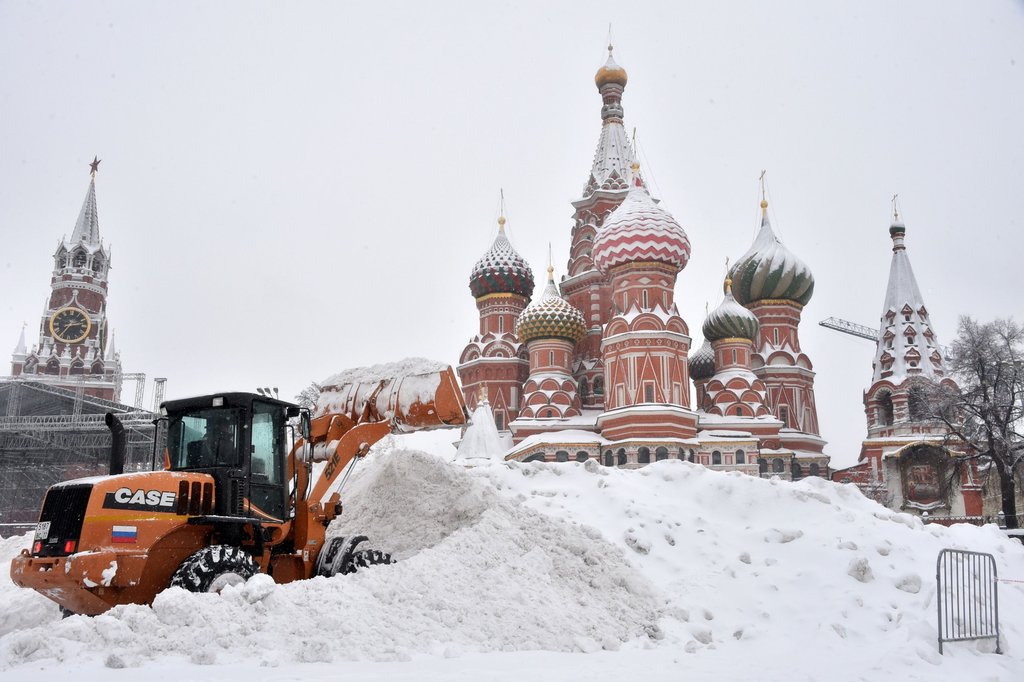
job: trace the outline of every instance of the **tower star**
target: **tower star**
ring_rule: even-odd
[[[101,162],[98,157],[94,155],[94,160],[89,164],[91,170],[90,172],[93,177],[98,171],[98,167]]]

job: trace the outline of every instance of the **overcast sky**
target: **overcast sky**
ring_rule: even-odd
[[[617,60],[630,75],[623,101],[627,128],[637,127],[643,171],[661,204],[684,226],[692,243],[692,259],[677,281],[676,300],[698,346],[706,301],[718,305],[724,262],[746,251],[758,226],[758,174],[767,168],[773,227],[816,274],[816,293],[804,313],[801,344],[815,364],[819,418],[834,465],[853,464],[866,430],[861,399],[871,377],[872,344],[816,326],[831,315],[878,327],[891,252],[890,197],[899,192],[911,260],[941,342],[952,340],[959,315],[1020,317],[1024,148],[1024,2],[996,1],[448,3],[0,2],[0,292],[0,349],[13,349],[25,320],[32,345],[48,292],[53,253],[62,236],[71,233],[85,194],[92,155],[103,159],[97,182],[101,234],[113,252],[108,310],[125,369],[168,378],[168,397],[276,385],[284,398],[343,368],[419,355],[456,363],[478,320],[467,273],[495,236],[499,189],[504,187],[511,239],[542,281],[550,241],[559,277],[566,271],[573,201],[583,190],[600,130],[600,100],[592,76],[603,61],[611,22]]]

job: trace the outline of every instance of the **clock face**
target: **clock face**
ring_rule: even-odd
[[[77,343],[86,338],[91,328],[91,322],[87,314],[76,308],[67,307],[59,310],[53,315],[50,321],[50,330],[55,339],[64,343]]]

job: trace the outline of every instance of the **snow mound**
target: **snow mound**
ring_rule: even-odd
[[[339,387],[350,384],[363,383],[374,383],[384,380],[441,372],[448,368],[449,364],[418,357],[410,357],[399,361],[374,365],[366,367],[353,368],[342,371],[326,378],[319,384],[326,389]]]
[[[38,661],[102,661],[110,667],[136,666],[164,656],[179,656],[204,665],[256,660],[270,666],[294,662],[407,660],[415,655],[543,649],[566,652],[616,648],[623,642],[659,636],[658,613],[653,587],[630,568],[620,551],[595,531],[555,520],[498,494],[493,487],[431,454],[398,450],[372,455],[359,467],[345,490],[346,513],[331,533],[364,533],[402,560],[393,565],[374,567],[356,574],[277,585],[264,575],[217,595],[193,594],[174,587],[159,594],[152,607],[122,606],[94,618],[77,616],[59,622],[53,608],[12,626],[0,641],[0,670]],[[38,605],[40,596],[8,584],[0,596],[6,605],[13,596]]]

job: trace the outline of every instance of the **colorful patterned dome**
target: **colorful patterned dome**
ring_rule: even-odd
[[[694,380],[702,380],[711,378],[715,374],[714,353],[709,340],[705,339],[704,343],[694,354],[689,357],[688,362],[690,377]]]
[[[765,299],[787,300],[806,305],[812,297],[814,285],[813,275],[807,265],[791,252],[773,232],[767,216],[767,201],[762,201],[762,222],[760,230],[752,246],[736,263],[730,273],[733,283],[733,289],[736,300],[745,305]]]
[[[473,296],[477,298],[490,294],[498,293],[515,294],[529,298],[534,290],[534,278],[530,266],[513,248],[504,231],[505,220],[503,216],[499,220],[499,232],[491,247],[477,262],[472,269],[469,286]]]
[[[567,340],[575,344],[586,334],[586,324],[582,313],[561,297],[553,280],[553,267],[548,267],[548,283],[540,299],[527,306],[520,315],[516,324],[516,334],[522,343],[527,343],[531,340],[545,338],[558,338]]]
[[[592,255],[598,269],[605,274],[618,265],[636,262],[659,262],[675,267],[678,272],[685,267],[690,255],[690,242],[684,230],[669,213],[658,206],[643,187],[639,185],[638,165],[633,165],[635,184],[622,202],[607,218],[595,238]]]
[[[609,54],[608,59],[604,65],[598,70],[595,76],[595,83],[599,89],[608,84],[616,84],[625,87],[627,80],[627,75],[625,70],[614,61],[612,54],[613,46],[609,44],[608,49]]]
[[[709,314],[704,323],[702,328],[705,339],[710,342],[730,338],[743,338],[753,342],[758,338],[759,324],[757,319],[752,313],[737,302],[732,293],[731,286],[731,280],[727,278],[725,284],[725,296],[721,304]]]

